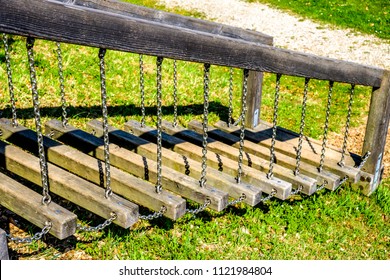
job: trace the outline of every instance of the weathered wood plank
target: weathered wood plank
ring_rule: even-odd
[[[213,168],[207,167],[208,181],[211,185],[228,193],[232,198],[237,199],[241,197],[244,193],[245,199],[242,201],[252,206],[259,204],[261,197],[261,190],[248,184],[242,183],[237,183],[234,177],[221,172]],[[143,156],[152,160],[156,160],[156,144],[140,138],[122,130],[109,126],[110,141],[120,146],[133,151]],[[189,158],[185,158],[181,155],[163,147],[162,150],[162,161],[163,165],[175,169],[184,174],[189,173],[188,175],[195,179],[199,180],[201,176],[201,165],[200,163]],[[101,137],[103,134],[102,123],[97,120],[92,120],[87,123],[87,131],[94,133],[96,136]]]
[[[136,53],[140,53],[168,58],[235,67],[262,72],[268,72],[355,84],[360,85],[379,86],[385,70],[353,63],[306,54],[221,36],[216,36],[210,33],[156,22],[99,10],[52,1],[33,0],[29,1],[19,0],[0,0],[0,32],[22,35],[69,43]]]
[[[164,166],[162,169],[162,183],[163,187],[183,197],[199,203],[204,204],[206,200],[210,200],[210,208],[216,211],[221,211],[227,206],[228,200],[228,194],[212,187],[201,188],[198,181],[172,169]],[[71,126],[63,127],[62,122],[56,120],[52,120],[47,122],[45,126],[47,135],[49,132],[53,139],[58,140],[75,148],[83,151],[101,160],[104,160],[104,144],[103,140],[86,132]],[[157,181],[157,166],[156,161],[148,160],[133,152],[110,143],[110,163],[115,166],[138,177],[144,177],[147,171],[147,178],[143,178],[155,184]]]
[[[41,201],[42,200],[42,196],[11,178],[0,172],[0,204],[38,227],[43,228],[46,222],[51,222],[52,226],[49,233],[61,240],[73,235],[76,231],[77,216],[75,214],[53,202],[48,205],[43,205]]]
[[[252,128],[257,127],[260,121],[261,109],[262,93],[263,73],[255,71],[249,71],[248,81],[247,106],[247,113],[245,119],[245,127]]]
[[[371,100],[365,135],[363,146],[362,154],[366,154],[369,150],[371,154],[362,170],[366,172],[374,175],[373,183],[368,193],[372,193],[379,185],[383,169],[382,161],[385,147],[387,134],[389,133],[390,111],[390,71],[386,71],[383,77],[380,87],[374,90],[371,96]]]
[[[356,168],[348,166],[340,167],[337,163],[338,161],[330,159],[325,159],[324,168],[325,169],[341,177],[348,176],[350,182],[355,183],[359,181],[360,177],[360,171]],[[270,148],[271,144],[271,139],[268,135],[264,135],[260,133],[253,133],[248,129],[245,136],[246,139],[255,143],[260,146]],[[294,158],[296,157],[296,151],[293,145],[284,142],[276,141],[275,150],[281,153]],[[305,162],[310,164],[314,166],[318,166],[320,161],[320,156],[305,150],[302,150],[301,158],[301,162]],[[222,121],[218,121],[215,125],[215,127],[232,134],[238,135],[240,128],[232,126],[228,127],[226,123]]]
[[[301,161],[301,173],[306,175],[317,180],[318,184],[324,184],[325,182],[325,187],[330,190],[333,190],[338,187],[340,181],[340,177],[334,174],[324,170],[320,174],[316,167]],[[220,141],[237,148],[239,147],[239,137],[214,127],[209,126],[208,134],[213,138]],[[250,141],[245,141],[244,151],[248,153],[259,157],[269,161],[270,152],[268,148],[260,146]],[[294,171],[296,164],[296,159],[277,152],[276,152],[277,165],[280,165]],[[197,122],[194,121],[190,123],[191,128],[199,132],[198,125],[192,125]]]
[[[73,5],[81,6],[99,10],[137,18],[180,27],[210,33],[216,36],[222,36],[249,41],[256,43],[269,45],[273,45],[273,38],[270,36],[259,32],[227,25],[199,19],[192,17],[188,17],[176,14],[123,2],[119,1],[105,0],[106,1],[96,0],[74,0]],[[63,2],[70,2],[67,0],[56,0]]]
[[[295,189],[302,187],[302,193],[309,195],[313,194],[317,188],[317,181],[314,179],[302,174],[295,176],[292,170],[276,164],[273,170],[275,176],[292,184]],[[202,130],[202,124],[196,120],[189,123],[189,128],[195,131],[191,131],[179,126],[175,127],[169,122],[163,121],[162,125],[165,132],[193,143],[200,146],[202,142],[202,135],[200,134]],[[239,155],[239,150],[236,148],[216,140],[209,136],[208,139],[208,149],[214,152],[225,156],[231,159],[238,161]],[[265,173],[269,172],[269,162],[252,154],[247,153],[243,158],[243,163],[249,166],[259,170]],[[213,129],[211,126],[209,129]]]
[[[3,229],[0,228],[0,261],[7,260],[9,260],[8,247],[6,233]]]
[[[111,186],[113,191],[133,202],[158,212],[164,205],[166,208],[165,216],[171,219],[176,220],[185,214],[185,200],[178,196],[166,190],[159,194],[156,193],[154,185],[146,181],[131,175],[114,167],[111,167]],[[44,145],[48,161],[60,166],[65,169],[83,178],[96,184],[101,184],[101,175],[104,168],[104,164],[90,156],[70,147],[48,138],[44,136]],[[6,123],[2,121],[0,125],[3,135],[3,139],[27,149],[33,153],[37,153],[36,132],[25,128],[20,125],[14,129],[10,122]]]
[[[110,218],[111,212],[115,212],[117,216],[114,223],[124,228],[128,228],[138,221],[138,206],[114,194],[110,199],[106,199],[102,193],[102,189],[91,183],[52,164],[48,163],[49,181],[50,191],[79,206],[100,216],[105,219]],[[1,166],[7,170],[18,175],[31,182],[40,186],[42,182],[40,172],[39,159],[15,146],[8,145],[0,140],[0,146]]]
[[[291,183],[286,182],[275,177],[272,179],[268,179],[264,173],[249,167],[243,166],[242,180],[248,183],[252,184],[261,188],[263,192],[270,193],[274,190],[278,191],[275,196],[281,199],[285,199],[290,195],[292,187]],[[193,144],[173,136],[163,133],[162,138],[163,145],[168,148],[172,149],[177,152],[198,161],[202,161],[202,148]],[[234,161],[219,155],[211,151],[207,151],[207,164],[215,168],[223,169],[223,171],[233,176],[237,174],[238,163]],[[157,131],[147,127],[143,127],[136,121],[131,120],[125,123],[125,130],[131,131],[134,134],[146,139],[152,139],[151,142],[156,137]]]

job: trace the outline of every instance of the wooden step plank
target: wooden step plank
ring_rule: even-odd
[[[165,216],[171,219],[175,220],[186,214],[185,205],[186,203],[184,199],[166,190],[159,194],[156,193],[154,185],[146,181],[131,175],[114,167],[111,167],[111,186],[113,191],[133,202],[155,211],[159,211],[163,206],[166,207]],[[101,182],[101,171],[99,170],[104,170],[104,164],[90,156],[83,153],[75,149],[48,138],[44,136],[44,145],[48,161],[49,161],[87,180],[99,185]],[[33,153],[37,153],[36,133],[19,125],[16,129],[9,123],[0,122],[0,126],[3,133],[3,138],[12,143],[19,145]],[[102,169],[98,166],[103,165]]]
[[[207,167],[208,181],[211,185],[228,193],[232,198],[237,199],[241,197],[244,193],[245,199],[242,201],[252,206],[259,204],[261,197],[261,190],[248,184],[242,183],[237,183],[234,177],[221,172],[213,168]],[[156,160],[156,150],[157,145],[146,140],[114,127],[109,126],[109,131],[110,141],[120,146],[133,151],[143,156],[152,160]],[[187,164],[182,156],[177,153],[163,147],[162,150],[162,161],[164,166],[167,166],[182,173],[189,173],[188,175],[195,179],[199,180],[201,176],[201,165],[200,163],[189,158],[186,158]],[[100,138],[103,134],[102,123],[97,120],[92,120],[87,123],[87,130]]]
[[[42,205],[42,195],[37,193],[13,179],[2,173],[0,173],[0,204],[21,217],[22,217],[40,228],[44,227],[47,221],[51,222],[51,228],[49,233],[61,240],[73,235],[76,231],[77,220],[77,216],[73,213],[53,202],[48,205]]]
[[[300,173],[316,179],[318,184],[322,185],[324,182],[326,188],[330,190],[335,190],[338,186],[340,181],[340,177],[334,174],[324,170],[320,174],[316,167],[305,162],[301,162],[300,169]],[[226,132],[215,127],[209,126],[208,134],[213,138],[224,143],[237,148],[239,147],[239,137],[235,135]],[[264,147],[256,144],[250,141],[245,141],[244,151],[250,154],[263,159],[269,162],[270,153],[269,148]],[[294,170],[296,165],[296,161],[295,159],[280,153],[276,152],[276,157],[277,165],[283,166],[290,170]],[[188,125],[197,132],[202,132],[199,129],[199,122],[193,121]]]
[[[204,204],[206,200],[210,200],[210,208],[216,211],[221,211],[227,206],[228,200],[228,194],[212,187],[201,188],[198,181],[172,169],[164,166],[162,169],[162,183],[163,187],[181,196],[199,203]],[[101,160],[104,160],[104,141],[97,137],[86,132],[69,125],[64,127],[60,121],[56,120],[52,120],[47,122],[45,126],[46,130],[46,134],[50,133],[51,137],[62,142],[96,157]],[[145,177],[145,166],[147,166],[147,178],[144,178],[155,184],[157,181],[157,166],[156,161],[148,160],[133,152],[110,143],[110,161],[112,165],[117,167],[138,177]]]
[[[292,170],[283,167],[279,165],[274,165],[273,172],[275,176],[292,184],[295,189],[302,187],[302,193],[309,195],[313,194],[316,190],[317,186],[317,182],[316,180],[305,175],[301,175],[295,176]],[[181,138],[199,146],[202,145],[203,138],[201,134],[203,130],[201,122],[190,122],[189,128],[196,126],[197,129],[191,130],[178,126],[174,127],[171,122],[163,121],[162,123],[163,131],[175,136]],[[225,156],[233,160],[238,161],[239,157],[239,150],[236,148],[216,140],[209,136],[208,139],[208,149],[214,152]],[[259,170],[268,174],[269,168],[269,162],[254,155],[248,155],[243,157],[243,163],[248,166]]]
[[[275,177],[269,180],[264,173],[249,167],[243,166],[242,180],[250,184],[257,186],[262,189],[263,192],[270,193],[274,190],[276,190],[276,197],[283,200],[289,197],[292,187],[291,183],[286,182]],[[181,154],[194,159],[194,160],[201,161],[202,157],[202,148],[176,137],[163,133],[162,138],[163,145]],[[215,168],[223,167],[223,171],[233,176],[237,175],[237,162],[231,160],[210,151],[207,152],[207,164]],[[156,133],[157,131],[147,127],[142,127],[138,122],[131,120],[125,123],[125,130],[131,131],[134,134],[153,141],[156,137]]]
[[[105,198],[101,188],[48,162],[49,183],[50,191],[75,204],[105,219],[110,218],[111,212],[115,212],[117,216],[114,223],[124,228],[128,228],[138,221],[138,206],[131,202],[114,194],[109,200]],[[0,141],[0,157],[2,158],[1,165],[3,168],[37,185],[41,185],[41,179],[39,162],[38,158],[19,148]]]
[[[360,178],[360,170],[353,167],[347,166],[342,167],[338,166],[337,161],[329,159],[325,159],[324,169],[329,171],[341,177],[348,176],[350,183],[356,183]],[[295,158],[296,156],[296,151],[292,145],[288,144],[278,141],[276,141],[275,150],[290,157]],[[271,137],[264,135],[258,134],[262,138],[260,142],[253,138],[253,134],[249,130],[246,134],[246,139],[266,148],[270,148],[271,144]],[[320,161],[320,156],[310,152],[302,151],[301,160],[302,162],[306,162],[314,166],[318,166]],[[215,127],[232,134],[238,135],[240,129],[236,126],[232,126],[228,127],[226,123],[227,122],[219,121],[215,124]]]

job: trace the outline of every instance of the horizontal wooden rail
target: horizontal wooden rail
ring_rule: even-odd
[[[204,63],[242,68],[263,72],[278,73],[287,75],[307,77],[324,80],[379,87],[384,73],[383,69],[337,60],[282,49],[238,39],[222,36],[196,29],[183,28],[179,24],[163,23],[110,11],[106,11],[52,0],[32,0],[28,1],[20,0],[0,0],[0,32],[15,34],[69,43],[128,52],[139,53],[176,59]]]

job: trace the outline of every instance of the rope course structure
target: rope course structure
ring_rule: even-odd
[[[272,38],[265,34],[152,10],[116,1],[78,0],[72,1],[60,0],[0,1],[0,29],[3,45],[0,50],[4,55],[5,76],[0,78],[0,82],[8,85],[11,118],[0,118],[0,154],[2,158],[0,169],[0,204],[39,227],[41,231],[28,238],[8,237],[12,242],[27,243],[40,239],[47,233],[59,239],[65,239],[77,231],[101,231],[112,223],[127,229],[140,220],[151,220],[163,217],[176,221],[187,214],[196,215],[207,209],[220,212],[239,203],[254,206],[272,199],[285,200],[295,195],[310,196],[324,189],[335,192],[344,182],[358,186],[367,195],[373,193],[381,181],[382,159],[390,116],[390,74],[387,70],[280,49],[272,46]],[[90,47],[97,55],[98,60],[95,66],[99,71],[101,118],[88,121],[83,129],[72,125],[67,88],[69,74],[65,75],[64,52],[62,45],[72,45]],[[114,51],[134,55],[139,88],[135,94],[140,100],[140,122],[129,118],[120,129],[110,124],[110,102],[116,97],[107,84],[111,78],[106,55]],[[34,54],[40,51],[33,48],[35,41],[54,42],[59,86],[61,115],[42,124],[40,99],[46,98],[39,93],[39,74]],[[17,95],[19,91],[14,84],[10,39],[15,36],[26,41],[31,95],[36,130],[24,127],[18,119]],[[182,126],[178,101],[178,61],[202,66],[202,93],[197,94],[203,98],[201,121],[194,119]],[[356,86],[373,87],[369,114],[361,156],[347,151],[355,91]],[[293,76],[304,80],[298,133],[280,127],[280,100],[283,96],[284,78]],[[308,103],[316,80],[328,81],[326,110],[321,142],[306,136]],[[335,83],[350,85],[343,143],[340,149],[328,145]],[[210,123],[210,111],[214,92],[212,70],[217,67],[225,67],[228,71],[227,119]],[[272,124],[260,119],[263,72],[275,76]],[[85,225],[79,222],[75,214],[53,201],[51,194],[61,197],[102,218],[104,222],[96,226]],[[166,91],[165,67],[172,65],[173,122],[169,122],[163,117]],[[153,100],[156,104],[155,127],[150,126],[146,118],[147,110],[145,81],[151,77],[155,80]],[[38,194],[27,184],[19,182],[14,174],[42,188],[42,194]],[[233,102],[238,87],[242,107],[239,113],[233,110]],[[239,72],[241,80],[240,87],[234,83],[234,77]],[[155,72],[149,71],[148,60],[153,60]],[[199,204],[197,208],[189,209],[189,202]],[[151,213],[140,214],[141,207]],[[89,26],[92,21],[94,26],[94,33]],[[234,122],[233,113],[239,116]],[[42,132],[44,125],[46,136]]]

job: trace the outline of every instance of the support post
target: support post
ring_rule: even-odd
[[[381,180],[381,176],[383,172],[382,160],[384,155],[387,135],[389,127],[390,113],[390,71],[385,70],[380,88],[374,88],[372,93],[370,106],[364,141],[362,155],[369,151],[371,152],[371,155],[362,169],[363,171],[373,175],[372,181],[370,182],[369,186],[364,188],[363,192],[368,195],[372,193],[378,186]]]
[[[0,260],[9,260],[8,250],[7,239],[5,231],[0,228]]]
[[[263,73],[256,71],[249,71],[248,82],[247,105],[247,112],[245,124],[246,128],[255,128],[259,124],[260,120],[261,105],[262,95],[262,91]]]

